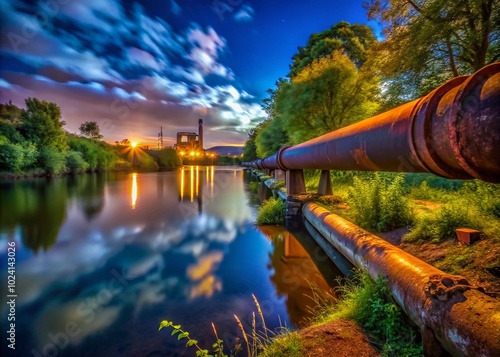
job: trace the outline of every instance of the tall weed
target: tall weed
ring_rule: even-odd
[[[350,192],[350,203],[353,210],[354,219],[357,224],[366,229],[380,231],[385,231],[390,230],[407,225],[411,222],[411,212],[404,191],[404,178],[401,174],[396,176],[392,183],[388,184],[384,178],[377,173],[372,178],[364,179],[354,177],[353,182],[353,186]]]

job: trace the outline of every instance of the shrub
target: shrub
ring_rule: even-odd
[[[383,186],[382,194],[383,194],[381,202],[381,214],[380,221],[377,225],[377,229],[381,231],[385,231],[404,226],[410,223],[412,218],[403,187],[404,181],[404,175],[397,175],[393,182],[388,186]]]
[[[421,215],[417,217],[415,225],[410,232],[403,237],[403,241],[408,242],[430,241],[436,243],[446,239],[454,237],[456,228],[465,227],[477,229],[481,229],[481,225],[475,208],[468,205],[466,201],[460,200],[445,205],[441,208],[431,213]]]
[[[23,152],[18,147],[18,145],[9,143],[7,144],[0,144],[0,170],[5,171],[19,172],[21,168],[22,164],[23,156]]]
[[[367,332],[375,338],[377,343],[382,346],[382,355],[387,356],[422,356],[422,345],[415,342],[419,332],[410,325],[405,315],[401,309],[394,301],[386,281],[380,277],[374,281],[365,273],[357,273],[352,280],[348,280],[337,288],[337,295],[341,297],[338,301],[324,305],[318,310],[313,323],[319,324],[343,318],[352,319],[362,326]]]
[[[354,219],[357,224],[366,229],[384,231],[393,229],[407,225],[411,220],[411,213],[405,196],[403,187],[404,179],[402,175],[396,176],[392,183],[388,185],[383,177],[377,173],[371,178],[362,179],[354,177],[353,182],[353,186],[350,191],[350,204],[353,210]]]
[[[35,162],[37,154],[35,145],[31,143],[23,143],[22,145],[18,143],[12,143],[6,138],[0,135],[0,170],[18,173],[28,168]]]
[[[177,167],[182,166],[182,162],[176,151],[172,149],[167,148],[162,150],[148,150],[147,153],[155,158],[160,168],[168,169]]]
[[[111,145],[107,144],[107,143],[70,135],[68,137],[68,142],[71,150],[81,153],[83,159],[88,165],[88,169],[92,171],[99,170],[106,170],[113,167],[115,163],[118,159],[118,155]]]
[[[251,192],[255,192],[256,193],[258,192],[258,188],[259,184],[258,182],[250,182],[249,184],[249,188]]]
[[[474,180],[465,183],[463,188],[463,192],[464,192],[468,200],[478,208],[481,212],[486,214],[490,214],[500,219],[500,185],[496,184],[489,183],[482,181],[478,180]]]
[[[258,211],[257,216],[257,225],[270,224],[281,224],[285,221],[286,211],[286,202],[280,199],[271,198],[268,200],[264,201]]]
[[[40,166],[44,169],[47,174],[52,175],[57,175],[63,173],[66,169],[65,165],[66,161],[64,153],[59,151],[53,147],[44,147],[41,151],[38,159]]]
[[[79,152],[75,151],[69,151],[66,158],[66,165],[69,171],[77,173],[80,172],[85,172],[88,168],[89,166],[87,162],[83,159],[83,155]]]

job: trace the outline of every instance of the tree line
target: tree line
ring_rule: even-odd
[[[24,175],[34,176],[51,175],[57,175],[71,172],[76,173],[92,171],[117,170],[125,170],[133,168],[152,169],[176,167],[182,164],[180,159],[173,149],[166,149],[156,153],[152,156],[141,150],[135,155],[128,155],[120,145],[113,146],[101,140],[103,136],[96,121],[88,121],[80,125],[80,135],[70,134],[63,129],[65,123],[61,117],[61,108],[54,103],[34,98],[25,99],[26,109],[19,108],[11,103],[0,104],[0,173],[17,176]],[[128,138],[121,142],[128,142]]]
[[[382,28],[384,40],[377,40],[371,28],[366,25],[341,22],[322,32],[311,35],[306,45],[298,48],[286,77],[277,79],[274,89],[269,89],[262,105],[267,115],[264,121],[250,131],[244,149],[244,160],[249,161],[272,154],[284,146],[294,145],[385,111],[422,96],[453,77],[470,74],[485,66],[500,59],[500,0],[370,0],[364,3],[368,19],[378,21]]]

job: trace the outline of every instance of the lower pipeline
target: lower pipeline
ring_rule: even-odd
[[[500,356],[500,301],[488,295],[479,287],[472,286],[464,277],[447,274],[424,262],[312,202],[303,204],[303,215],[317,231],[355,266],[367,272],[374,279],[381,276],[387,280],[395,300],[415,324],[421,328],[425,355],[438,355],[430,349],[440,345],[454,356]]]

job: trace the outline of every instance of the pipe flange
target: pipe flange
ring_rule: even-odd
[[[410,149],[420,163],[427,171],[440,176],[448,178],[454,178],[469,179],[472,177],[465,172],[449,166],[436,152],[436,146],[442,143],[434,142],[432,133],[433,117],[438,110],[441,99],[452,90],[460,85],[467,80],[468,76],[461,76],[450,80],[434,90],[426,96],[420,99],[412,115],[413,118],[411,128],[412,132]]]
[[[285,150],[291,146],[286,146],[279,149],[276,155],[276,159],[279,169],[283,171],[287,171],[288,169],[282,162],[282,157],[281,159],[282,154],[284,151]]]
[[[452,149],[458,162],[463,169],[475,178],[494,183],[500,183],[500,147],[500,97],[498,88],[500,81],[500,63],[497,62],[482,68],[461,85],[455,97],[452,107],[448,130]]]

